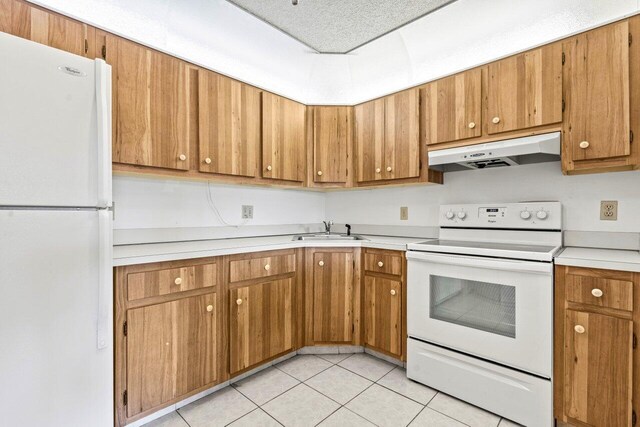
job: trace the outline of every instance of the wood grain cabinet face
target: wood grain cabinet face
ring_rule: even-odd
[[[565,117],[563,124],[563,169],[570,170],[575,168],[574,162],[613,158],[621,156],[627,156],[631,153],[630,140],[629,31],[628,20],[617,23],[581,34],[563,43],[565,58],[563,74],[564,83]]]
[[[4,32],[39,43],[82,56],[92,57],[94,50],[95,29],[83,23],[65,17],[30,5],[24,1],[14,0],[0,0],[0,31]]]
[[[198,71],[199,129],[199,171],[205,172],[252,177],[257,176],[261,137],[261,91],[255,88],[212,72],[202,69]]]
[[[383,98],[358,105],[354,107],[355,125],[355,140],[357,160],[357,182],[367,182],[380,180],[384,179],[383,169],[384,165],[385,112],[385,102]]]
[[[113,162],[182,170],[188,170],[190,163],[189,143],[191,127],[190,122],[190,66],[185,62],[118,37],[106,35],[106,61],[111,64],[114,81],[114,102],[113,106],[114,126],[114,135]]]
[[[294,278],[287,278],[239,287],[230,290],[230,373],[234,374],[257,365],[277,355],[294,349],[295,341],[293,308],[294,304]]]
[[[562,48],[558,42],[550,45],[491,63],[487,67],[487,102],[486,127],[489,134],[524,129],[562,122]]]
[[[421,90],[423,102],[423,113],[425,117],[425,143],[429,145],[478,137],[482,136],[482,93],[481,89],[482,75],[482,70],[478,68],[439,80],[429,84]]]
[[[314,107],[313,111],[314,119],[314,182],[323,183],[347,183],[348,164],[351,160],[348,156],[348,146],[351,142],[352,125],[351,120],[351,107]]]
[[[419,91],[414,89],[395,94],[385,98],[385,126],[384,149],[384,168],[383,173],[384,179],[398,179],[418,177],[420,173],[420,160]]]
[[[397,280],[376,276],[364,275],[364,344],[398,356],[402,355],[402,283]]]
[[[304,157],[306,140],[305,129],[306,106],[279,96],[265,92],[262,92],[262,177],[267,178],[291,181],[304,181]]]
[[[127,315],[127,372],[126,376],[128,401],[126,408],[128,417],[132,417],[170,401],[191,391],[216,382],[218,369],[217,348],[217,314],[218,307],[217,292],[128,310]]]

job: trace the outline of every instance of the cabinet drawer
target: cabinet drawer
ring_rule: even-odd
[[[373,252],[365,252],[364,265],[365,271],[383,273],[400,276],[402,273],[402,256],[399,254],[381,253]]]
[[[566,279],[566,297],[568,301],[604,307],[629,311],[633,311],[633,281],[617,278],[599,277],[573,274],[567,274]]]
[[[253,279],[262,278],[289,273],[296,271],[296,262],[295,253],[282,254],[244,259],[231,260],[229,263],[229,282],[232,283]]]
[[[182,292],[190,290],[215,286],[217,283],[217,263],[192,266],[188,266],[127,274],[127,298],[129,301]]]

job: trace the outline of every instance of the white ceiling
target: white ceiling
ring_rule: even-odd
[[[420,1],[406,0],[301,0],[294,6],[291,0],[227,0],[296,39],[320,53],[346,53],[406,24],[430,13],[456,0],[424,0]]]
[[[31,0],[39,4],[168,53],[270,91],[310,105],[352,105],[429,81],[597,26],[640,11],[639,0],[458,0],[346,54],[320,54],[270,25],[224,0]]]

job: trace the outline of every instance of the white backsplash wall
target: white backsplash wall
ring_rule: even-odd
[[[559,162],[546,163],[477,171],[475,170],[446,173],[443,185],[414,186],[352,191],[344,191],[327,193],[326,216],[338,223],[365,224],[438,226],[439,205],[459,203],[508,202],[543,200],[557,200],[563,204],[563,225],[565,230],[640,232],[640,171],[622,172],[573,176],[562,176]],[[600,200],[618,200],[618,221],[600,221],[599,216]],[[409,221],[400,221],[400,206],[409,206]]]
[[[213,227],[225,225],[217,216],[208,199],[207,193],[210,189],[211,199],[224,220],[234,226],[245,222],[241,218],[241,205],[254,205],[254,218],[246,222],[247,225],[268,225],[321,223],[325,218],[325,195],[319,192],[242,186],[220,185],[211,184],[208,189],[207,182],[153,179],[124,176],[113,176],[113,194],[115,205],[114,229],[197,227]]]

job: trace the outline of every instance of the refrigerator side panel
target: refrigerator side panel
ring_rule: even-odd
[[[0,388],[0,408],[4,425],[90,426],[113,426],[113,313],[111,272],[105,271],[103,246],[110,240],[109,212],[97,210],[76,211],[0,210],[0,314],[0,383],[7,386]]]

